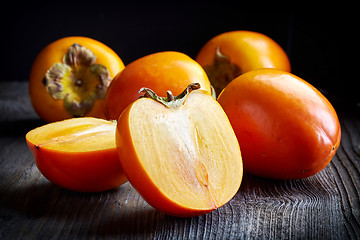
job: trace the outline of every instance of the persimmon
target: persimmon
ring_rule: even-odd
[[[335,110],[325,96],[314,87],[302,79],[288,72],[272,69],[261,69],[245,73],[233,80],[219,95],[218,100],[229,118],[238,139],[242,152],[244,166],[243,170],[259,176],[277,179],[296,179],[309,177],[324,169],[330,162],[340,144],[341,132],[339,121]]]
[[[29,84],[29,92],[32,104],[35,110],[41,118],[49,122],[57,121],[70,118],[76,116],[89,116],[101,118],[105,118],[104,112],[105,106],[105,97],[107,89],[114,76],[124,68],[124,64],[120,58],[112,49],[100,42],[90,38],[84,37],[67,37],[58,40],[50,44],[42,50],[36,58],[31,69]]]
[[[67,189],[84,192],[98,192],[114,188],[122,184],[127,181],[126,177],[122,169],[119,161],[115,142],[116,122],[89,117],[74,118],[52,123],[42,126],[30,131],[26,135],[26,140],[29,148],[34,156],[36,164],[39,170],[47,179],[56,184]]]
[[[159,97],[149,89],[142,89],[146,96],[134,102],[125,109],[119,118],[117,126],[116,139],[120,162],[125,173],[130,182],[148,203],[157,209],[169,215],[186,217],[204,214],[218,208],[228,202],[236,193],[240,186],[242,178],[242,164],[240,148],[234,132],[226,115],[219,104],[207,91],[194,89],[199,88],[199,84],[190,84],[183,93],[176,97],[169,92],[167,97]]]
[[[148,55],[134,61],[126,66],[124,70],[115,77],[109,87],[106,97],[107,115],[108,119],[117,120],[123,110],[130,104],[139,98],[141,94],[138,92],[140,88],[145,87],[149,88],[158,93],[163,94],[169,89],[174,95],[178,95],[191,83],[200,83],[202,87],[201,88],[209,92],[211,92],[210,82],[204,70],[197,62],[181,52],[165,51],[167,52],[160,52]]]
[[[249,31],[232,31],[230,32],[222,33],[209,40],[202,48],[196,57],[196,61],[200,63],[204,68],[209,77],[211,83],[215,90],[216,94],[219,94],[224,87],[231,81],[243,73],[253,70],[263,68],[274,68],[290,72],[291,70],[290,62],[286,53],[279,44],[269,37],[261,33]]]

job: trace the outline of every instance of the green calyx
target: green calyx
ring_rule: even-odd
[[[242,72],[238,65],[231,63],[230,58],[222,53],[220,50],[220,47],[217,47],[215,53],[213,65],[205,66],[204,69],[208,76],[211,83],[215,90],[216,94],[220,94],[221,91],[234,79],[239,76]]]
[[[72,116],[83,116],[89,112],[93,107],[94,103],[97,99],[101,99],[105,98],[106,92],[111,80],[110,74],[108,70],[105,66],[96,63],[96,56],[88,49],[75,43],[68,49],[67,53],[63,56],[62,63],[56,63],[46,72],[43,83],[50,95],[57,100],[64,100],[64,107]]]
[[[182,105],[184,102],[189,93],[194,90],[199,89],[201,87],[199,83],[193,83],[188,85],[186,89],[180,94],[177,96],[173,96],[173,95],[171,91],[167,91],[167,97],[159,97],[155,92],[148,88],[141,88],[139,92],[140,93],[144,93],[144,95],[140,97],[143,98],[150,98],[164,105],[169,108],[176,108]]]

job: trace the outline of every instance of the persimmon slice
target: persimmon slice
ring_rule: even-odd
[[[197,90],[169,101],[171,97],[163,98],[158,97],[142,98],[134,102],[123,112],[118,121],[116,140],[121,163],[127,177],[131,183],[149,204],[161,211],[174,216],[195,216],[209,212],[227,203],[236,193],[240,186],[242,178],[242,162],[239,144],[228,119],[221,107],[213,97],[203,90]],[[167,106],[168,101],[173,103]]]
[[[30,150],[33,154],[38,168],[45,177],[52,182],[67,189],[84,192],[97,192],[107,190],[118,186],[127,181],[126,177],[119,162],[115,141],[116,123],[111,121],[89,117],[75,118],[48,124],[37,128],[27,133],[26,140]]]

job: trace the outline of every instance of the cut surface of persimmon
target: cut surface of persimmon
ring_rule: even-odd
[[[38,168],[45,177],[52,182],[60,186],[71,190],[85,192],[97,192],[111,189],[118,186],[127,181],[126,177],[122,170],[118,157],[115,141],[116,123],[111,121],[88,117],[82,118],[75,118],[48,124],[37,128],[27,133],[26,140],[29,148],[34,156]]]
[[[175,98],[170,94],[166,97],[159,97],[149,89],[144,89],[145,95],[126,108],[118,120],[116,139],[120,161],[126,175],[129,180],[134,187],[150,205],[163,212],[170,215],[186,217],[204,214],[224,205],[235,195],[241,184],[243,169],[240,148],[234,132],[226,115],[216,100],[208,92],[201,90],[191,91],[197,88],[198,84],[192,84],[181,94]]]

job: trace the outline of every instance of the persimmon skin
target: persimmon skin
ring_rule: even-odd
[[[38,169],[44,176],[46,178],[55,184],[62,187],[73,191],[86,192],[100,192],[115,188],[127,181],[126,177],[122,173],[116,149],[115,149],[84,153],[75,153],[59,154],[57,151],[39,148],[27,141],[28,146],[34,157]]]
[[[166,96],[166,91],[170,90],[175,96],[179,94],[191,83],[199,82],[202,89],[211,92],[210,82],[205,72],[199,64],[188,56],[179,52],[167,51],[165,52],[160,52],[148,55],[136,60],[128,65],[126,67],[122,72],[115,76],[108,89],[106,97],[107,118],[113,120],[117,120],[124,109],[130,104],[136,100],[142,95],[138,92],[140,88],[144,87],[149,88],[156,92],[160,96]]]
[[[339,121],[335,110],[329,101],[317,90],[310,84],[298,77],[290,73],[273,69],[262,69],[248,72],[233,80],[220,94],[218,100],[229,118],[238,139],[242,152],[244,167],[244,171],[260,176],[275,179],[299,179],[311,176],[319,172],[328,165],[340,144],[341,132]]]
[[[126,182],[127,179],[119,163],[117,149],[115,146],[115,137],[114,139],[114,147],[97,150],[82,151],[76,152],[51,149],[42,144],[36,144],[32,136],[31,130],[26,136],[26,141],[29,149],[33,155],[37,167],[44,177],[53,183],[59,186],[73,191],[84,192],[99,192],[112,189]],[[89,122],[93,118],[75,118],[76,120]]]
[[[110,48],[104,44],[96,40],[87,37],[75,36],[67,37],[55,41],[44,48],[41,51],[35,59],[31,69],[29,83],[29,92],[32,104],[35,110],[40,117],[41,118],[48,122],[52,122],[66,119],[74,117],[65,110],[63,100],[56,100],[48,93],[42,81],[48,69],[50,69],[53,64],[62,62],[63,57],[71,46],[76,43],[89,49],[96,55],[96,63],[103,65],[108,69],[111,77],[112,78],[125,67],[119,56]],[[91,111],[84,116],[96,117],[105,119],[105,99],[100,99],[95,101],[94,105]]]
[[[122,113],[119,119],[116,134],[116,139],[118,148],[122,148],[118,150],[119,158],[126,160],[126,164],[132,165],[127,172],[127,176],[131,176],[131,179],[136,179],[136,181],[131,181],[131,183],[138,192],[145,193],[152,193],[150,194],[142,194],[142,196],[148,203],[152,205],[162,206],[162,211],[170,215],[180,217],[184,217],[197,216],[205,214],[215,209],[211,209],[204,211],[197,210],[191,209],[185,209],[177,203],[169,201],[169,200],[154,184],[145,184],[153,181],[150,178],[145,172],[136,155],[134,154],[128,154],[124,155],[122,149],[126,149],[126,152],[136,152],[135,148],[131,141],[127,141],[124,139],[131,139],[130,129],[127,127],[128,123],[126,122],[129,118],[130,110],[130,104]],[[121,162],[124,164],[124,161]]]
[[[279,44],[269,37],[261,33],[250,31],[239,30],[237,31],[226,32],[218,35],[209,40],[201,49],[196,57],[196,61],[204,68],[214,65],[214,62],[217,49],[224,55],[229,58],[231,64],[236,65],[239,69],[236,76],[231,79],[227,79],[226,81],[230,81],[241,74],[249,71],[264,68],[273,68],[289,72],[291,71],[291,67],[290,62],[286,53]],[[216,86],[215,79],[209,76],[210,80],[214,86]],[[221,91],[216,89],[218,95]]]
[[[278,43],[269,37],[261,33],[249,31],[240,30],[238,31],[234,31],[223,33],[214,37],[205,44],[196,57],[196,61],[199,62],[203,67],[213,64],[215,52],[218,47],[222,53],[230,58],[231,62],[237,64],[241,69],[242,73],[261,68],[273,68],[289,72],[291,71],[290,62],[285,52]]]
[[[234,185],[236,189],[226,192],[218,192],[211,194],[212,198],[206,200],[213,203],[205,208],[194,208],[175,201],[174,198],[161,191],[160,187],[156,183],[141,159],[141,153],[137,152],[133,136],[131,130],[131,118],[133,109],[136,104],[140,105],[142,101],[154,101],[150,99],[139,99],[127,107],[122,113],[117,122],[116,141],[120,162],[129,181],[149,204],[158,210],[170,215],[180,217],[190,217],[199,216],[210,212],[220,207],[227,202],[219,202],[215,200],[213,196],[226,196],[228,201],[235,195],[240,186],[243,172],[240,148],[227,117],[223,112],[211,119],[215,122],[224,117],[227,119],[219,129],[227,129],[223,132],[228,132],[230,128],[231,134],[225,142],[229,141],[232,147],[226,144],[226,148],[216,151],[215,155],[222,151],[227,151],[222,155],[231,156],[238,156],[237,163],[231,166],[230,170],[221,173],[227,176],[231,176],[222,187],[216,186],[222,189],[228,189],[228,185]],[[211,110],[215,104],[217,109],[221,109],[220,105],[209,94],[202,90],[198,90],[197,94],[201,92],[208,97],[201,98],[202,110],[207,106]],[[211,178],[214,176],[208,176],[208,185],[206,185],[207,192],[212,189],[214,178],[221,178],[221,175]],[[168,109],[163,112],[163,110],[157,111],[161,117],[179,111],[176,109]],[[223,167],[220,166],[226,163],[222,161],[234,161],[234,159],[225,158],[216,164],[215,171]],[[157,135],[152,132],[152,136],[165,139],[171,143],[171,136]],[[212,145],[210,139],[199,140],[203,142],[210,149]],[[171,183],[164,179],[164,184],[168,184],[168,188],[176,188]],[[156,160],[147,159],[154,167]],[[185,146],[172,146],[177,149],[186,148]],[[146,122],[150,122],[159,117],[157,116]],[[208,99],[210,98],[214,103],[209,104]],[[224,139],[222,136],[219,141],[224,143]],[[171,121],[171,126],[178,123]],[[182,166],[180,161],[175,164]],[[200,119],[205,116],[200,113]],[[214,171],[209,169],[209,165],[205,167],[210,171]],[[188,192],[181,192],[184,196]],[[192,94],[193,99],[198,98]],[[180,122],[186,122],[185,118]],[[191,119],[197,118],[192,115]],[[191,104],[184,107],[189,108]],[[142,134],[140,138],[146,137]],[[190,157],[196,159],[195,155]],[[179,110],[183,112],[188,110]],[[200,137],[202,133],[198,133]],[[158,172],[156,175],[162,174]],[[144,108],[149,110],[149,107]],[[204,129],[202,128],[198,126],[199,129]]]

